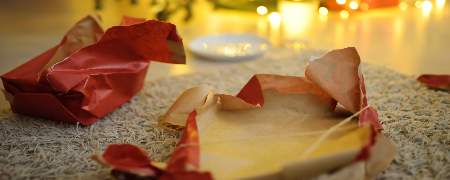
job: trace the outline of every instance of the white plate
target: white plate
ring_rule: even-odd
[[[226,35],[217,35],[209,36],[198,38],[194,40],[189,44],[189,48],[191,52],[198,56],[206,58],[211,60],[224,61],[232,61],[252,59],[263,55],[266,50],[270,47],[270,43],[265,39],[252,35],[244,35],[228,34]]]

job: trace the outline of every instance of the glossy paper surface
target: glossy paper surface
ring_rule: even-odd
[[[136,18],[125,17],[121,25],[112,27],[104,32],[93,17],[88,16],[80,21],[71,28],[59,44],[33,59],[2,76],[2,80],[6,91],[10,97],[9,101],[14,112],[34,116],[55,120],[90,125],[99,119],[120,106],[132,97],[142,88],[144,80],[150,61],[158,61],[168,63],[185,63],[185,57],[181,38],[177,35],[175,25],[168,23],[151,20],[146,21]]]

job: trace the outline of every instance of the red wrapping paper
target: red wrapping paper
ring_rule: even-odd
[[[210,173],[205,172],[187,171],[183,169],[173,168],[173,166],[177,166],[183,163],[177,162],[173,163],[172,159],[174,159],[173,156],[169,164],[167,170],[163,170],[153,165],[147,153],[143,150],[135,146],[127,144],[114,144],[108,146],[102,156],[94,155],[93,159],[100,163],[112,168],[112,175],[119,179],[139,179],[145,177],[154,177],[158,179],[167,180],[208,180],[212,179]]]
[[[137,147],[131,145],[125,144],[114,144],[109,146],[108,146],[103,155],[104,156],[94,156],[97,161],[103,164],[107,164],[111,166],[115,170],[120,171],[126,173],[135,174],[141,176],[156,176],[160,174],[160,170],[152,165],[147,153],[143,150]]]
[[[158,61],[166,63],[185,63],[185,58],[182,41],[177,34],[175,25],[163,22],[136,18],[124,17],[121,25],[112,27],[104,32],[93,17],[88,16],[80,21],[67,33],[59,44],[15,69],[1,76],[2,81],[6,91],[12,110],[17,113],[59,121],[91,125],[99,119],[128,101],[132,97],[142,88],[150,61]]]
[[[423,74],[418,77],[417,80],[418,81],[426,86],[430,88],[444,90],[450,91],[450,75],[446,75],[442,74],[441,75],[435,74]]]
[[[194,111],[189,114],[183,134],[177,146],[168,163],[167,171],[172,172],[182,172],[192,170],[198,170],[199,166],[200,159],[199,158],[200,151],[198,142],[199,141],[197,126],[195,116],[196,118],[196,111]]]

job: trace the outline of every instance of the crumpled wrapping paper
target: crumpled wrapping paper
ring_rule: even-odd
[[[355,48],[346,48],[332,51],[313,61],[306,68],[306,77],[285,76],[266,74],[259,74],[252,77],[236,96],[215,93],[204,87],[191,88],[182,93],[161,119],[161,124],[169,127],[184,128],[182,137],[167,164],[161,165],[146,160],[152,169],[157,168],[161,174],[143,175],[142,177],[164,178],[169,176],[174,178],[181,174],[191,173],[192,177],[207,179],[232,179],[239,178],[262,179],[291,179],[323,177],[327,179],[359,179],[372,178],[388,166],[395,154],[395,148],[391,142],[380,133],[381,129],[376,110],[368,105],[363,77],[359,69],[360,60]],[[101,163],[111,167],[116,177],[125,174],[140,175],[131,167],[118,169],[116,162],[110,161],[105,163],[104,159],[110,159],[114,154],[106,154],[93,156]],[[128,155],[112,159],[139,163],[140,159]],[[112,144],[106,149],[118,151],[123,149]],[[359,116],[358,121],[351,120]]]
[[[144,19],[125,17],[120,25],[109,28],[104,32],[93,16],[87,16],[75,24],[67,33],[59,44],[7,73],[1,76],[4,87],[4,92],[14,112],[53,120],[90,125],[94,123],[100,118],[122,105],[137,93],[142,87],[150,61],[157,61],[167,63],[185,63],[185,57],[181,38],[177,34],[175,25],[168,23],[152,20],[145,21]]]

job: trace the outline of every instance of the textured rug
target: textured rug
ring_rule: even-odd
[[[188,75],[171,77],[146,82],[144,89],[128,103],[108,115],[94,125],[87,127],[71,124],[61,123],[14,114],[8,109],[0,110],[0,179],[106,179],[110,178],[108,169],[102,167],[89,158],[93,153],[102,152],[107,145],[113,143],[129,143],[137,145],[147,150],[154,161],[164,161],[168,158],[179,137],[179,132],[158,127],[157,120],[168,108],[182,91],[190,87],[201,85],[207,85],[219,92],[235,94],[248,80],[254,73],[267,73],[303,76],[304,68],[310,56],[319,56],[320,52],[306,51],[297,53],[284,49],[276,49],[268,53],[259,60],[233,64],[228,64],[222,68]],[[389,168],[377,177],[377,179],[450,179],[450,130],[450,93],[441,91],[430,90],[416,82],[414,77],[402,75],[386,68],[373,65],[363,64],[362,69],[365,76],[369,99],[369,103],[378,109],[385,134],[396,143],[398,153]]]

